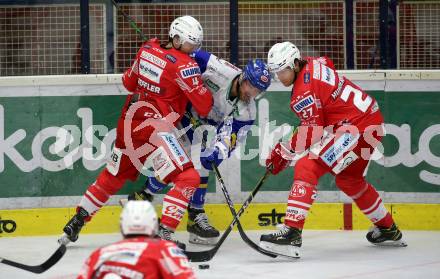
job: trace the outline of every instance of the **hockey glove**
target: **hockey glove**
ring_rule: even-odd
[[[213,169],[212,164],[214,164],[217,166],[221,163],[222,159],[219,157],[221,157],[219,148],[216,146],[213,148],[208,148],[202,151],[200,161],[203,167],[208,170],[212,170]]]
[[[266,167],[271,173],[275,175],[277,174],[289,166],[292,161],[293,161],[295,157],[295,153],[288,148],[290,147],[288,143],[284,143],[280,143],[279,142],[271,152],[270,156],[266,161]]]

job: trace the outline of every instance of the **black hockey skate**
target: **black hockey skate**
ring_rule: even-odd
[[[66,244],[71,241],[71,242],[75,242],[78,238],[80,232],[85,223],[85,219],[89,216],[88,212],[84,209],[80,207],[78,211],[69,221],[65,226],[63,229],[64,233],[63,236],[57,241],[61,244]]]
[[[160,223],[159,228],[158,235],[161,239],[171,241],[175,243],[176,243],[177,246],[184,251],[186,250],[186,246],[184,243],[180,242],[173,237],[174,233],[175,232],[170,229],[169,229],[161,224]]]
[[[204,209],[196,209],[190,207],[188,210],[188,215],[187,230],[189,233],[189,242],[194,244],[211,245],[216,245],[217,241],[220,234],[219,231],[209,224],[208,218],[206,214]]]
[[[375,226],[367,233],[366,237],[369,242],[375,245],[382,246],[389,246],[406,247],[407,243],[402,240],[402,233],[394,222],[390,228],[383,228]]]
[[[259,246],[264,249],[270,251],[280,254],[286,255],[290,257],[296,258],[300,258],[300,248],[302,244],[302,232],[300,229],[289,227],[283,224],[283,227],[278,231],[270,234],[262,235],[261,234]]]

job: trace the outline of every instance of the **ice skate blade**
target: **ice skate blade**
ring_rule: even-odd
[[[66,245],[70,243],[71,242],[66,233],[62,233],[64,234],[58,239],[58,243],[61,245]]]
[[[408,246],[406,242],[402,240],[392,241],[393,240],[389,240],[387,241],[386,241],[378,243],[371,243],[374,244],[375,246],[392,247],[406,247]]]
[[[264,241],[260,241],[259,246],[260,247],[266,250],[274,253],[278,255],[279,256],[290,258],[294,258],[296,259],[300,258],[300,248],[295,246],[289,245],[280,245]]]
[[[122,199],[120,199],[119,202],[120,206],[123,207],[125,206],[128,201],[128,199],[124,198]]]
[[[189,233],[189,243],[201,245],[208,245],[212,246],[216,244],[218,240],[218,237],[206,238],[204,238],[192,233]]]

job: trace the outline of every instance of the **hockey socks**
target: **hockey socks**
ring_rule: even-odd
[[[352,197],[359,208],[366,216],[373,223],[378,227],[386,228],[390,228],[394,222],[390,214],[385,207],[383,202],[380,197],[378,193],[375,189],[371,184],[367,184],[366,188],[356,196]]]
[[[185,170],[176,177],[173,181],[175,185],[164,197],[163,204],[161,222],[163,225],[172,230],[175,230],[182,219],[185,213],[188,206],[189,201],[192,197],[200,181],[200,178],[196,170],[192,168]]]
[[[316,197],[317,192],[314,185],[303,181],[295,180],[290,191],[287,206],[285,218],[285,224],[290,227],[294,227],[300,229],[302,229],[309,210],[311,207]]]

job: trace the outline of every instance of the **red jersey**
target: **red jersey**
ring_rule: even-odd
[[[123,113],[124,116],[130,104],[136,101],[145,101],[154,106],[161,115],[152,115],[151,109],[146,108],[138,109],[132,119],[141,119],[153,117],[157,118],[166,116],[171,112],[175,112],[182,116],[189,101],[198,113],[203,116],[207,115],[211,109],[213,103],[212,94],[203,84],[201,77],[201,73],[197,63],[187,54],[173,48],[169,49],[163,48],[157,39],[152,39],[145,43],[139,50],[131,68],[125,71],[122,78],[123,84],[127,90],[134,93],[127,97]]]
[[[186,256],[181,249],[177,247],[175,243],[157,238],[142,237],[136,238],[129,238],[96,250],[90,256],[86,261],[77,279],[101,279],[107,274],[114,274],[118,275],[122,278],[141,279],[146,278],[150,279],[165,278],[173,278],[182,279],[195,278]]]
[[[326,57],[307,57],[308,64],[299,72],[293,86],[290,106],[293,111],[300,119],[299,133],[294,134],[291,141],[291,149],[300,152],[309,147],[319,139],[322,133],[312,132],[314,127],[319,126],[324,128],[330,126],[334,126],[333,131],[335,131],[338,127],[346,125],[352,125],[356,127],[359,132],[363,132],[365,128],[371,125],[381,125],[383,122],[383,118],[375,99],[367,94],[359,87],[344,77],[340,77],[337,72],[332,61]]]

